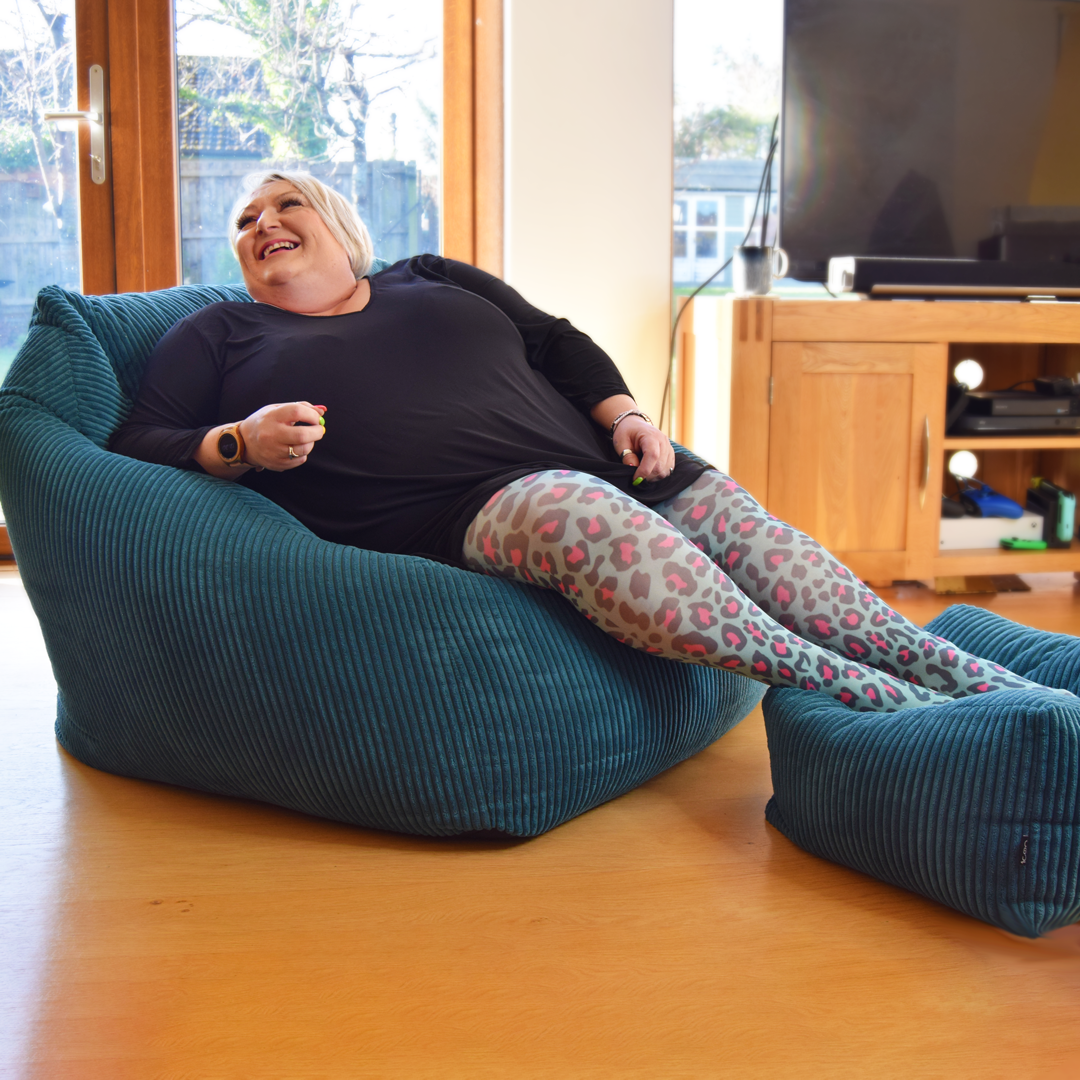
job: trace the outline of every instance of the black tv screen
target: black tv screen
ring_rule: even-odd
[[[782,131],[781,242],[792,260],[791,276],[808,281],[826,281],[828,258],[853,255],[984,258],[1021,262],[1080,261],[1080,4],[1074,0],[786,0]]]

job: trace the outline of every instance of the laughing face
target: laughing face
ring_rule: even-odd
[[[256,300],[280,304],[280,297],[301,289],[306,292],[326,279],[355,283],[347,252],[331,233],[322,218],[301,193],[287,181],[275,181],[255,190],[248,205],[240,212],[236,225],[238,234],[237,248],[243,275],[249,291]]]

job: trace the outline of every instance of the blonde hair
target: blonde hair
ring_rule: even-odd
[[[374,260],[373,244],[368,230],[350,203],[338,192],[309,173],[297,171],[271,171],[245,176],[242,191],[233,207],[229,224],[229,239],[234,254],[239,258],[238,249],[239,231],[237,223],[240,214],[250,201],[255,190],[268,184],[284,181],[296,188],[319,215],[333,236],[342,246],[348,255],[354,276],[359,280],[369,272]]]

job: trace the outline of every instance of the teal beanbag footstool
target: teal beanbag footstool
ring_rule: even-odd
[[[212,301],[249,299],[242,289],[183,287],[153,294],[84,297],[51,287],[40,293],[28,337],[0,391],[0,496],[23,579],[42,627],[59,688],[57,737],[80,761],[111,772],[264,801],[355,824],[417,834],[448,835],[479,831],[531,837],[634,787],[708,745],[743,718],[762,697],[762,686],[728,673],[657,659],[617,644],[554,594],[412,557],[377,554],[322,541],[280,508],[243,487],[203,475],[122,458],[105,450],[110,434],[128,413],[152,346],[176,321]]]
[[[884,714],[855,714],[821,694],[771,689],[763,702],[775,792],[766,809],[767,820],[791,840],[808,851],[938,901],[1016,934],[1033,937],[1080,920],[1080,701],[1046,690],[1001,691],[943,706]],[[1080,639],[1025,628],[982,609],[957,604],[932,621],[927,629],[1035,681],[1080,693]]]

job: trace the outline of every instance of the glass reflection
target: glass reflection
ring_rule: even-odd
[[[185,283],[240,281],[239,271],[228,243],[227,215],[244,176],[272,167],[308,169],[350,199],[369,228],[379,257],[390,261],[440,249],[439,226],[442,87],[442,0],[413,0],[407,5],[381,0],[284,0],[269,4],[234,0],[178,0],[176,9],[183,270]]]

